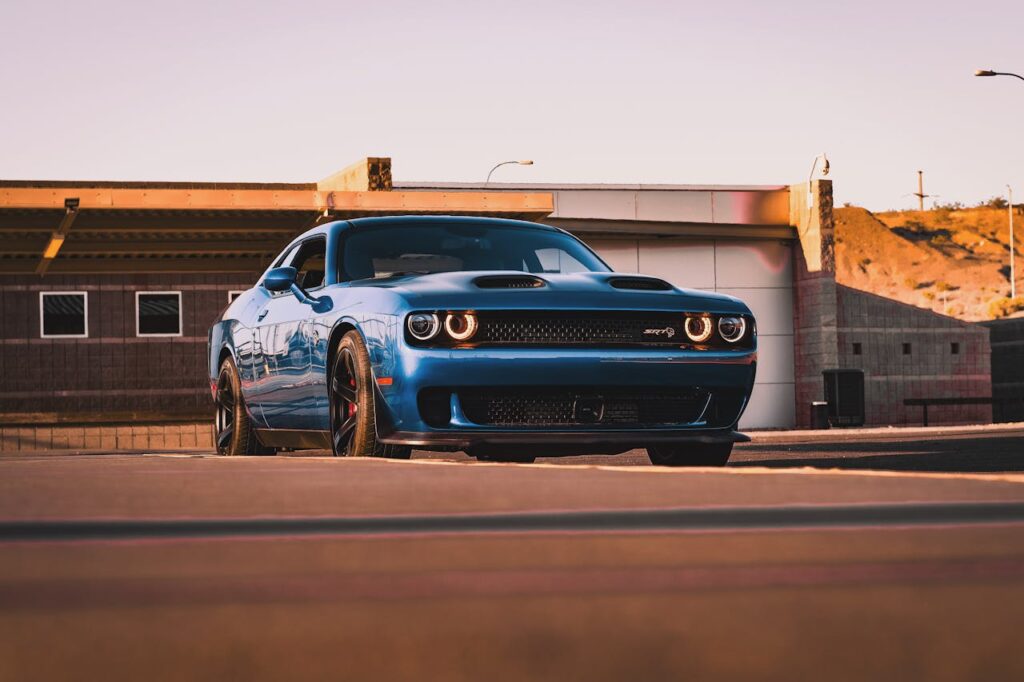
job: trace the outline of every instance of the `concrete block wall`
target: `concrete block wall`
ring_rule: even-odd
[[[213,436],[210,422],[197,423],[70,425],[53,424],[23,425],[0,425],[0,453],[27,453],[47,451],[110,451],[114,450],[147,452],[200,449],[213,452]]]
[[[0,414],[49,412],[68,413],[139,412],[194,412],[211,408],[206,352],[208,327],[228,302],[228,291],[248,288],[258,275],[156,274],[147,275],[55,275],[42,278],[0,277],[0,309],[5,313],[0,329]],[[88,295],[88,338],[40,338],[40,291],[85,291]],[[177,337],[137,337],[136,332],[136,291],[182,291],[182,335]]]
[[[794,348],[796,423],[799,428],[810,427],[810,406],[813,401],[821,401],[824,396],[823,371],[838,367],[837,326],[837,286],[833,272],[808,272],[802,251],[797,244],[794,249]]]
[[[832,186],[830,181],[814,181],[808,190],[807,185],[791,187],[791,217],[798,229],[799,241],[793,244],[794,355],[795,379],[796,425],[802,429],[810,426],[810,406],[813,401],[821,401],[824,396],[823,371],[838,367],[837,326],[837,289],[835,270],[832,206]]]
[[[998,422],[1013,422],[1024,421],[1024,318],[1019,317],[992,321],[983,324],[990,330],[990,342],[992,350],[992,359],[993,397],[1007,401],[993,406],[993,419]]]
[[[991,353],[988,328],[961,321],[865,292],[839,285],[837,290],[839,368],[862,369],[865,373],[865,400],[867,425],[921,424],[922,407],[903,405],[905,398],[939,398],[988,397],[992,395]],[[988,405],[929,406],[929,423],[934,424],[985,423],[992,421],[992,407]],[[861,353],[854,355],[854,344],[859,344]],[[909,344],[909,353],[904,353],[904,344]],[[953,344],[957,344],[957,353],[953,353]]]

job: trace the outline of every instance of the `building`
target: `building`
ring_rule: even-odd
[[[1014,317],[984,323],[990,329],[991,339],[992,392],[995,402],[993,408],[993,417],[995,422],[1017,422],[1024,421],[1024,317]]]
[[[744,298],[757,316],[761,347],[757,383],[743,428],[787,428],[809,424],[811,402],[823,399],[823,370],[854,367],[866,370],[867,423],[904,423],[917,418],[902,407],[903,398],[947,394],[989,395],[987,330],[841,287],[835,282],[831,183],[823,180],[796,186],[556,185],[392,183],[389,158],[366,159],[320,182],[299,184],[0,181],[0,313],[3,354],[0,369],[0,435],[4,448],[26,450],[53,447],[170,447],[209,442],[207,417],[211,409],[205,369],[206,329],[234,293],[249,286],[289,239],[319,222],[348,217],[395,214],[493,215],[543,221],[566,229],[590,243],[616,270],[656,275],[682,286],[717,290]],[[932,422],[988,420],[984,406],[933,414]],[[958,343],[958,358],[937,359]],[[910,343],[909,357],[894,363],[885,358],[901,356]]]

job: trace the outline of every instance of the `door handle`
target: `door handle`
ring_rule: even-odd
[[[258,314],[257,321],[261,321],[266,317],[269,312],[269,308],[263,310]]]

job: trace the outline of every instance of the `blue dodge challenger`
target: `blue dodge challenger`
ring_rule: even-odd
[[[288,246],[254,286],[229,305],[209,331],[209,369],[214,402],[216,448],[224,455],[270,454],[281,448],[331,448],[336,455],[408,458],[412,448],[465,452],[482,460],[528,462],[539,456],[621,452],[644,446],[652,462],[661,465],[725,465],[735,442],[748,439],[735,430],[752,390],[756,365],[756,329],[750,310],[738,298],[678,288],[658,278],[614,273],[588,246],[562,230],[541,224],[489,218],[404,216],[331,222],[306,232]]]

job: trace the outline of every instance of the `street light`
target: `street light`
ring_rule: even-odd
[[[1016,298],[1015,275],[1015,266],[1014,264],[1015,258],[1014,224],[1013,220],[1014,216],[1013,197],[1011,185],[1007,184],[1008,195],[1009,227],[1010,263],[1011,298]]]
[[[830,171],[830,163],[825,152],[814,158],[808,179],[807,190],[807,203],[808,209],[813,208],[814,197],[812,188],[813,176],[819,160],[823,160],[821,172],[822,176],[827,176]]]
[[[1015,77],[1024,81],[1024,77],[1018,74],[1007,72],[998,72],[993,70],[977,69],[974,74],[977,77],[1009,76]]]
[[[1014,211],[1013,206],[1012,189],[1009,184],[1006,186],[1008,191],[1009,231],[1010,263],[1011,298],[1016,298],[1015,257],[1015,249],[1013,215]],[[999,72],[988,69],[980,69],[975,71],[975,77],[1009,76],[1017,78],[1024,81],[1024,76],[1015,73],[1005,72]]]
[[[534,164],[534,160],[512,160],[499,163],[492,168],[488,174],[485,183],[486,184],[490,182],[491,175],[500,167],[505,165],[514,164],[526,166],[530,166]]]

